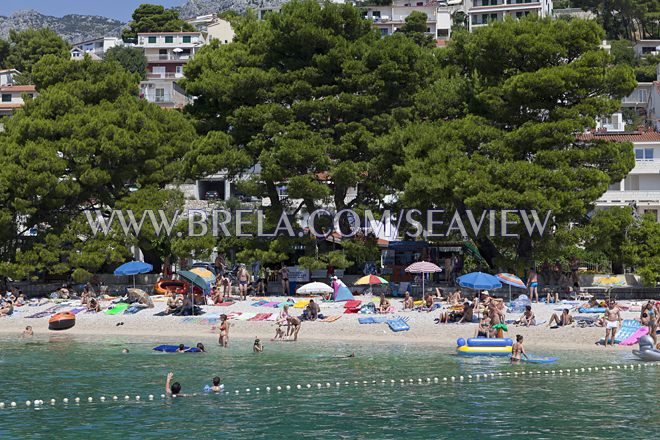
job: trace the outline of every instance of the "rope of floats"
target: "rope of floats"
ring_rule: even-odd
[[[282,385],[229,390],[225,389],[223,394],[227,395],[256,394],[261,392],[272,393],[279,393],[294,390],[333,388],[338,389],[342,387],[377,385],[417,385],[473,381],[489,380],[513,377],[519,378],[526,377],[557,376],[574,376],[586,372],[641,369],[645,367],[660,367],[660,362],[648,362],[636,364],[621,364],[598,367],[587,367],[552,370],[548,369],[532,371],[488,373],[453,376],[417,378],[381,380],[371,380],[334,382],[334,384],[330,382],[311,384]],[[59,403],[64,405],[73,404],[79,405],[80,403],[132,401],[139,402],[144,400],[140,395],[131,396],[127,395],[121,397],[114,395],[110,397],[101,396],[96,399],[90,396],[85,399],[78,397],[72,399],[63,398],[59,401],[53,398],[46,401],[38,399],[28,400],[21,405],[14,401],[7,403],[0,401],[0,410],[21,407],[32,407],[37,408],[43,405],[54,406]],[[166,398],[165,394],[156,395],[150,394],[145,397],[147,401],[161,400]]]

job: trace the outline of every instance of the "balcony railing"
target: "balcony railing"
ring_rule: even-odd
[[[164,61],[182,61],[186,62],[193,56],[190,54],[157,54],[155,55],[146,55],[147,61],[151,62]]]
[[[147,73],[147,79],[179,79],[184,77],[183,73]]]

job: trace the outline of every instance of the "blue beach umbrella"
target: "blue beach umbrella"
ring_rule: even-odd
[[[195,304],[193,292],[193,285],[200,288],[204,294],[208,294],[210,291],[210,284],[202,277],[196,273],[190,271],[182,270],[177,272],[180,277],[190,282],[191,284],[191,291],[190,291],[192,302],[192,313],[194,316],[195,308]]]
[[[461,287],[465,287],[477,290],[494,289],[501,288],[502,284],[498,278],[492,275],[486,273],[478,272],[472,272],[474,273],[469,273],[462,276],[457,279],[458,282]]]
[[[141,274],[150,272],[154,269],[152,265],[144,262],[138,261],[132,261],[123,264],[115,269],[114,275],[120,276],[124,276],[133,275],[133,283],[135,288],[135,274]]]

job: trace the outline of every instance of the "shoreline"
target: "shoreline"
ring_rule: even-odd
[[[25,326],[32,326],[36,337],[50,336],[99,337],[126,337],[132,339],[158,340],[164,343],[184,342],[188,344],[201,341],[213,347],[218,338],[217,324],[184,322],[186,317],[164,316],[153,316],[165,309],[165,303],[158,301],[153,309],[143,310],[136,314],[116,315],[79,313],[76,317],[76,325],[67,331],[48,331],[48,316],[41,318],[26,318],[26,316],[48,309],[52,304],[40,306],[22,306],[14,316],[0,318],[0,336],[7,337],[14,335],[19,338]],[[303,321],[298,341],[315,343],[332,342],[392,344],[414,344],[451,350],[456,349],[456,339],[474,337],[478,324],[435,324],[434,319],[439,315],[439,309],[433,312],[399,311],[387,316],[402,316],[407,318],[411,330],[393,333],[386,324],[358,324],[358,317],[370,315],[344,314],[340,303],[321,303],[321,312],[327,316],[341,314],[341,318],[333,322]],[[606,351],[629,352],[636,346],[624,346],[604,347],[595,343],[606,335],[603,327],[580,328],[575,325],[553,329],[549,328],[547,322],[552,313],[558,313],[557,308],[566,307],[561,304],[534,304],[533,309],[538,319],[547,323],[532,327],[510,325],[505,337],[514,338],[516,334],[524,335],[526,351],[550,351],[554,349],[582,351]],[[275,335],[275,323],[271,321],[248,321],[230,320],[230,345],[233,339],[247,344],[256,337],[269,346],[280,344],[269,340]],[[279,309],[250,306],[255,298],[226,307],[202,306],[205,314],[198,316],[203,320],[205,315],[238,312],[278,313]],[[623,319],[637,318],[639,313],[626,311],[621,314]],[[293,315],[302,314],[302,309],[291,309]],[[509,313],[506,319],[515,319],[520,315]],[[400,300],[392,300],[396,307],[401,308]],[[109,303],[105,300],[102,305],[105,309]],[[364,301],[371,298],[360,298]]]

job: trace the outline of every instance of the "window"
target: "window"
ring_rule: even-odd
[[[422,2],[418,2],[417,1],[416,6],[424,6],[424,3]]]
[[[156,42],[156,37],[154,36],[149,36],[148,39],[148,43],[151,44],[155,44]]]
[[[173,36],[165,36],[165,43],[173,43]]]
[[[640,149],[635,149],[635,156],[636,160],[653,160],[654,158],[654,152],[653,148],[638,148]]]
[[[164,96],[165,96],[163,88],[158,88],[156,89],[155,90],[155,102],[164,102]]]
[[[389,30],[386,28],[380,28],[380,32],[381,36],[387,36],[389,34]]]
[[[425,32],[430,33],[431,33],[431,31],[430,27],[427,27],[427,31]]]
[[[10,94],[2,94],[2,102],[11,102],[12,100],[12,95]]]
[[[438,29],[437,32],[437,37],[442,38],[447,38],[449,35],[449,29]]]
[[[34,94],[32,93],[27,93],[27,96],[30,98],[34,98]]]
[[[380,18],[381,16],[381,12],[379,11],[373,11],[372,13],[372,17]]]
[[[191,43],[191,36],[187,35],[189,36],[183,36],[182,41],[184,43]]]
[[[178,65],[177,67],[176,65],[176,74],[183,74],[183,66]]]

